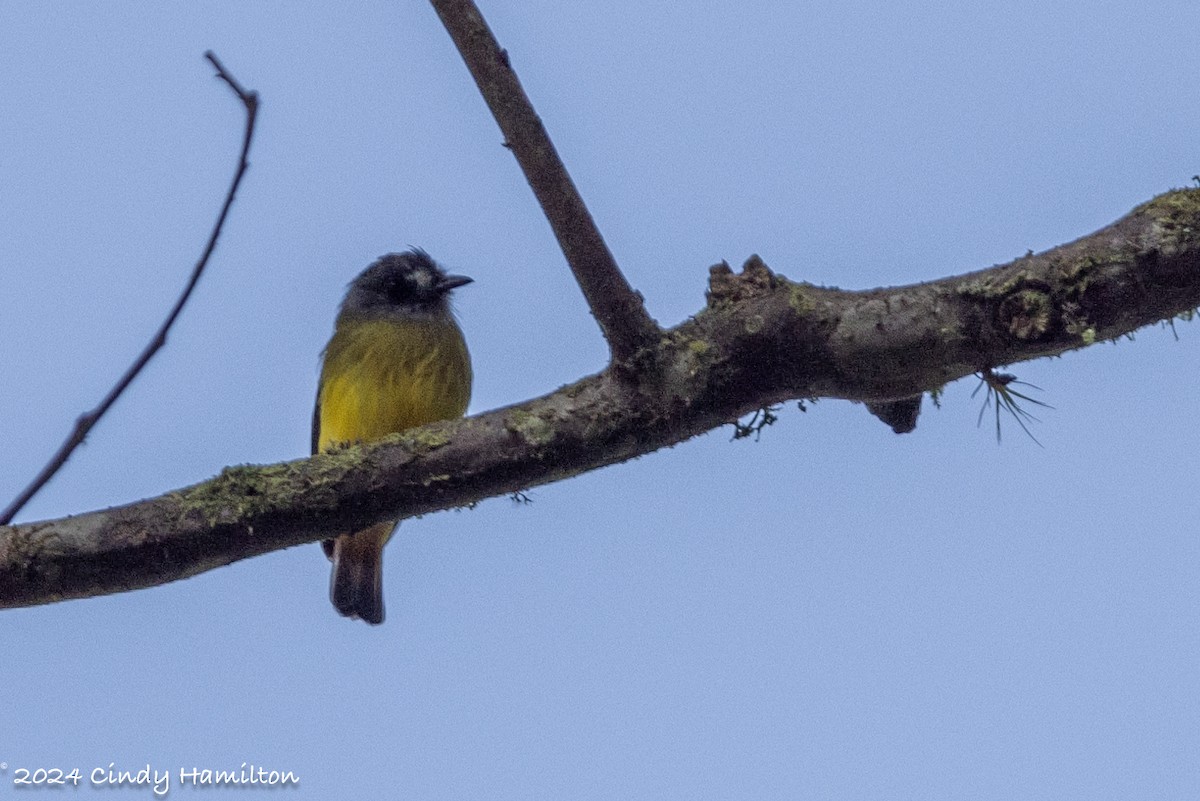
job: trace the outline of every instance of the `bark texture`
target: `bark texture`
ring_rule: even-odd
[[[843,398],[877,405],[921,394],[976,371],[1084,347],[1187,312],[1200,305],[1200,190],[1178,190],[1153,199],[1112,225],[1069,244],[986,270],[927,283],[866,291],[845,291],[789,281],[753,256],[738,274],[723,264],[711,268],[707,303],[696,315],[639,350],[631,359],[539,398],[467,419],[425,426],[380,442],[277,465],[231,467],[209,481],[137,503],[61,519],[0,528],[0,607],[23,606],[157,585],[253,556],[379,522],[465,505],[485,498],[548,483],[673,445],[765,406],[796,398]]]

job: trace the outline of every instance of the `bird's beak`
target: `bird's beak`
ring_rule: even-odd
[[[447,275],[442,278],[437,287],[440,292],[445,292],[467,284],[472,283],[474,279],[466,276],[458,275]]]

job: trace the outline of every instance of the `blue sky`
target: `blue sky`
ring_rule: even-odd
[[[158,589],[0,613],[0,799],[12,793],[15,768],[235,769],[243,762],[298,774],[297,798],[581,798],[1181,798],[1200,794],[1200,580],[1194,375],[1200,327],[1185,324],[1012,369],[1044,389],[1038,447],[1010,423],[999,447],[967,379],[947,388],[940,411],[927,404],[916,433],[899,438],[855,404],[823,400],[802,413],[790,404],[759,441],[730,442],[729,427],[627,464],[533,491],[529,506],[501,499],[403,524],[386,553],[387,624],[377,629],[339,619],[327,602],[328,565],[316,544],[248,561]],[[134,500],[205,479],[229,464],[272,462],[304,456],[320,351],[345,284],[376,255],[416,244],[477,282],[458,293],[457,309],[475,360],[474,413],[535,396],[603,367],[606,349],[533,198],[433,11],[423,3],[0,4],[0,361],[1,496],[13,496],[147,341],[196,259],[234,165],[242,112],[200,56],[209,47],[264,101],[251,168],[209,271],[163,352],[21,520],[54,517]],[[1197,149],[1200,6],[1183,2],[950,2],[714,3],[482,3],[626,275],[665,325],[701,309],[708,264],[758,254],[787,277],[852,289],[912,282],[973,270],[1080,237],[1200,171]],[[152,797],[149,788],[124,788],[112,797]]]

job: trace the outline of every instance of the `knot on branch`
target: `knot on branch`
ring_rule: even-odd
[[[744,263],[741,274],[734,274],[726,261],[710,267],[709,287],[706,293],[707,306],[714,308],[765,295],[778,287],[783,279],[773,273],[757,255],[753,255]]]
[[[1000,326],[1018,340],[1032,341],[1047,337],[1053,325],[1054,315],[1054,306],[1049,294],[1041,289],[1025,288],[1008,295],[1000,304],[997,313]]]

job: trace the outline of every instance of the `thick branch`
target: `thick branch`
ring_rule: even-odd
[[[469,0],[431,0],[466,64],[545,213],[590,308],[608,342],[615,361],[623,363],[656,341],[660,331],[645,310],[641,295],[633,291],[615,261],[508,61],[507,53],[500,48],[477,7]]]
[[[1163,194],[1111,226],[1068,245],[979,272],[920,285],[856,292],[793,283],[767,269],[755,256],[737,276],[725,264],[712,268],[707,306],[693,318],[664,334],[654,355],[660,368],[636,381],[604,371],[538,399],[468,419],[425,426],[373,446],[352,448],[281,465],[230,468],[211,481],[130,505],[57,520],[0,529],[0,606],[15,607],[157,585],[242,559],[388,519],[427,513],[550,482],[670,446],[769,404],[793,398],[832,397],[874,402],[911,396],[984,368],[1051,355],[1121,335],[1200,306],[1200,189]]]

